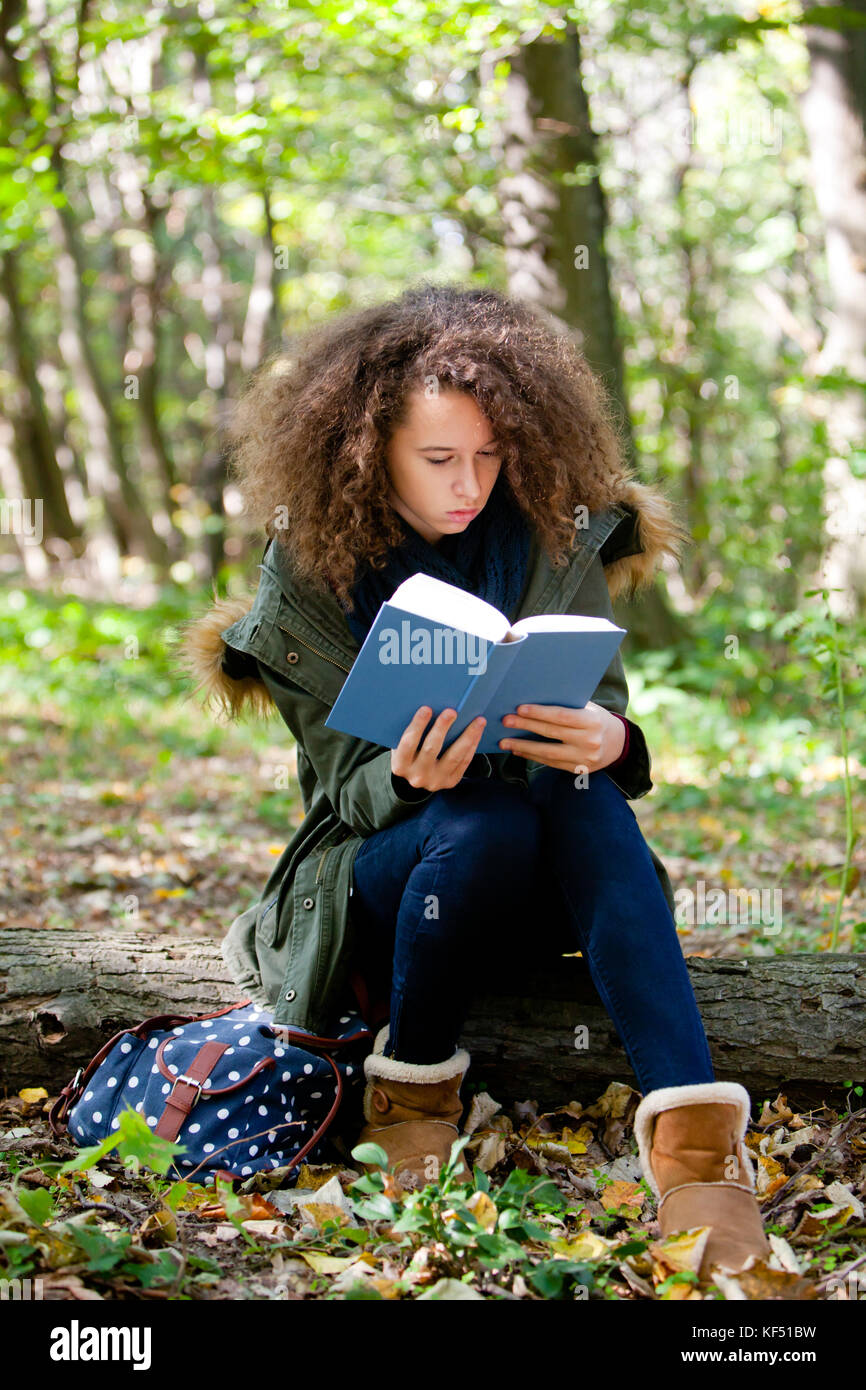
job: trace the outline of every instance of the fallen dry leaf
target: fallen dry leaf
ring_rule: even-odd
[[[769,1231],[767,1237],[774,1255],[784,1270],[798,1274],[802,1272],[801,1266],[794,1251],[785,1239]]]
[[[282,1239],[285,1235],[287,1229],[284,1220],[264,1219],[255,1219],[253,1220],[245,1220],[241,1223],[245,1231],[252,1235],[270,1239]]]
[[[170,1244],[177,1240],[177,1223],[173,1212],[165,1206],[149,1214],[137,1229],[136,1236],[143,1244]]]
[[[302,1257],[316,1272],[327,1274],[332,1273],[336,1274],[358,1263],[362,1262],[372,1268],[378,1268],[375,1258],[366,1251],[359,1256],[353,1254],[346,1257],[332,1256],[315,1252],[300,1252]]]
[[[305,1215],[309,1214],[315,1224],[320,1230],[324,1228],[327,1222],[335,1222],[340,1226],[349,1224],[349,1217],[343,1209],[335,1204],[310,1201],[299,1208]]]
[[[793,1113],[788,1106],[786,1097],[780,1094],[772,1104],[765,1103],[761,1116],[757,1122],[758,1126],[762,1128],[780,1123],[786,1123],[793,1119]]]
[[[341,1165],[336,1164],[314,1165],[302,1164],[298,1171],[298,1177],[295,1187],[299,1190],[316,1190],[342,1171]]]
[[[487,1173],[506,1157],[507,1145],[505,1137],[500,1133],[493,1131],[485,1131],[481,1137],[479,1145],[473,1156],[473,1162],[481,1171]]]
[[[749,1270],[738,1273],[727,1271],[718,1271],[725,1277],[730,1279],[738,1285],[747,1300],[795,1300],[816,1299],[817,1289],[798,1274],[785,1270],[775,1270],[766,1262],[757,1260]]]
[[[48,1098],[48,1093],[46,1089],[42,1087],[30,1087],[20,1090],[18,1093],[19,1098],[24,1102],[25,1107],[30,1106],[39,1105]]]
[[[660,1283],[674,1273],[688,1271],[698,1273],[710,1233],[711,1227],[700,1227],[692,1230],[674,1234],[662,1240],[650,1243],[649,1252],[654,1261],[653,1276]]]
[[[494,1115],[501,1110],[501,1105],[490,1096],[487,1091],[475,1093],[472,1098],[469,1113],[463,1127],[463,1134],[472,1135],[477,1129],[487,1125]]]
[[[198,1234],[198,1239],[207,1245],[213,1247],[222,1242],[232,1241],[240,1238],[241,1232],[230,1223],[220,1223],[211,1231],[207,1230]]]
[[[641,1209],[646,1199],[646,1192],[637,1184],[621,1180],[616,1180],[604,1188],[600,1196],[600,1201],[605,1210],[614,1210],[622,1205],[627,1206],[637,1211]]]
[[[559,1238],[551,1242],[551,1248],[556,1254],[572,1260],[591,1260],[601,1258],[611,1250],[617,1243],[588,1230],[579,1233],[576,1237]]]
[[[277,1218],[283,1218],[280,1210],[258,1192],[250,1194],[240,1194],[238,1199],[242,1205],[245,1220],[257,1220]],[[224,1219],[227,1214],[223,1203],[205,1203],[196,1208],[197,1214],[203,1219],[209,1220],[213,1219],[218,1220]]]

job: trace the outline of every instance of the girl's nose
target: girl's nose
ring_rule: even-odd
[[[468,508],[472,508],[478,501],[480,497],[480,488],[474,463],[470,463],[463,470],[455,483],[455,492]]]

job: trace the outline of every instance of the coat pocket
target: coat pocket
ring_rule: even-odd
[[[280,894],[278,893],[273,895],[269,901],[262,906],[256,925],[256,936],[265,946],[273,946],[276,937],[278,922],[278,905]]]

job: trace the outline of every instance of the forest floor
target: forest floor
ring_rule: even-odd
[[[618,1081],[592,1103],[541,1114],[531,1096],[473,1096],[466,1156],[481,1186],[473,1195],[434,1183],[419,1195],[367,1178],[350,1161],[300,1170],[296,1193],[325,1192],[299,1204],[283,1188],[223,1193],[141,1172],[132,1138],[123,1163],[114,1155],[76,1173],[58,1171],[78,1150],[52,1138],[45,1119],[49,1098],[35,1076],[31,1086],[0,1101],[0,1277],[42,1278],[44,1297],[60,1299],[510,1298],[577,1299],[866,1298],[866,1077],[853,1077],[846,1105],[793,1114],[784,1095],[756,1097],[748,1140],[773,1256],[748,1274],[707,1284],[697,1281],[701,1236],[660,1241],[652,1195],[639,1173],[631,1124],[639,1095]],[[28,931],[59,925],[221,937],[232,918],[258,897],[274,861],[302,817],[290,735],[277,721],[224,727],[179,698],[177,683],[139,660],[129,677],[111,644],[80,664],[85,674],[65,681],[25,663],[5,684],[0,732],[0,925]],[[667,866],[684,906],[677,926],[684,952],[705,956],[864,949],[864,845],[857,848],[836,940],[831,936],[844,846],[843,785],[832,730],[803,737],[786,720],[728,721],[724,755],[709,751],[707,730],[681,700],[642,705],[638,679],[630,712],[642,724],[653,752],[655,791],[632,805],[648,840]],[[858,823],[866,801],[862,779],[853,786]],[[705,921],[689,920],[689,901],[706,902]]]

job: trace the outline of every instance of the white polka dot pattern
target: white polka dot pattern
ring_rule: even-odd
[[[223,1046],[187,1116],[183,1119],[175,1142],[183,1148],[174,1157],[175,1173],[195,1182],[207,1182],[217,1168],[243,1178],[261,1170],[285,1167],[313,1136],[328,1114],[336,1095],[336,1077],[328,1056],[332,1057],[342,1079],[343,1104],[353,1121],[360,1118],[360,1097],[364,1082],[362,1059],[372,1049],[373,1037],[357,1012],[344,1014],[326,1036],[357,1041],[341,1048],[304,1046],[302,1032],[274,1034],[271,1013],[244,1004],[211,1019],[193,1019],[167,1028],[147,1029],[143,1038],[126,1031],[87,1080],[87,1089],[71,1108],[67,1118],[70,1137],[81,1146],[97,1143],[118,1131],[123,1111],[134,1108],[152,1130],[159,1124],[171,1095],[190,1094],[181,1078],[189,1076],[197,1055],[208,1042]],[[326,1133],[303,1157],[309,1164],[335,1161],[339,1156]],[[285,1183],[292,1186],[297,1174],[290,1169]]]

